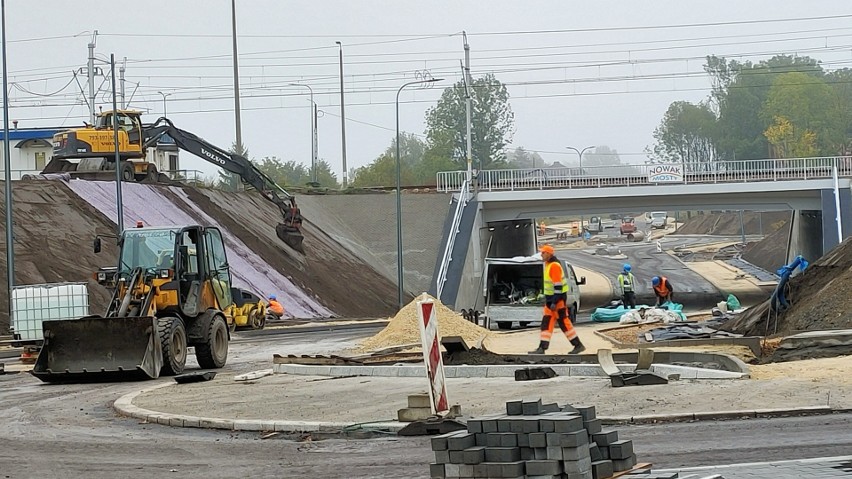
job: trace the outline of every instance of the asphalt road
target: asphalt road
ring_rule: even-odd
[[[399,478],[428,477],[428,464],[433,458],[427,438],[400,438],[297,440],[281,437],[261,441],[259,434],[173,428],[117,417],[109,405],[119,396],[156,382],[88,385],[44,385],[26,373],[0,376],[0,478],[60,477],[85,477],[94,479],[122,477],[198,477],[213,478],[258,477]],[[618,427],[621,438],[633,439],[641,461],[654,463],[656,467],[678,467],[842,455],[852,450],[852,415],[842,415],[762,420],[747,420]],[[267,367],[271,353],[316,354],[335,350],[357,338],[372,333],[371,329],[338,329],[334,331],[316,331],[280,334],[249,334],[232,344],[228,369],[242,371]]]
[[[600,255],[594,255],[588,250],[564,250],[559,252],[559,256],[572,264],[602,273],[614,284],[618,275],[621,271],[624,263],[630,263],[637,282],[637,304],[654,304],[655,299],[650,279],[654,276],[665,276],[671,281],[675,291],[674,296],[675,302],[682,303],[685,310],[705,310],[714,307],[716,303],[724,299],[721,292],[711,283],[687,267],[677,259],[666,253],[657,253],[655,243],[641,243],[613,242],[627,258],[615,259]],[[679,246],[692,245],[721,241],[722,237],[702,236],[679,237],[670,235],[661,239],[661,244],[666,251]]]

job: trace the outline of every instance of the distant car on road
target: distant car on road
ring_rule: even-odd
[[[663,211],[650,212],[650,221],[652,229],[664,229],[667,225],[667,212]]]
[[[623,217],[620,227],[620,234],[625,235],[636,232],[637,228],[636,229],[635,221],[633,217]]]

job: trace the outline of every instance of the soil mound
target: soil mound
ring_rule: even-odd
[[[790,234],[791,221],[785,221],[781,227],[758,242],[749,243],[742,253],[742,259],[769,272],[774,272],[787,262],[787,247]]]
[[[384,329],[375,335],[363,341],[359,346],[360,351],[373,351],[381,349],[415,343],[419,345],[421,340],[419,322],[417,301],[427,297],[435,302],[435,313],[438,320],[438,330],[441,337],[452,336],[461,336],[471,346],[478,346],[491,332],[466,320],[460,315],[444,305],[434,297],[424,293],[404,307],[392,318]]]
[[[799,331],[838,329],[852,329],[852,237],[847,239],[817,261],[811,264],[805,272],[791,279],[788,283],[788,290],[786,297],[791,304],[789,309],[776,315],[769,309],[769,301],[751,308],[722,326],[723,330],[748,335],[764,335],[768,330],[770,334],[776,331],[783,335]]]
[[[776,231],[789,221],[791,214],[785,211],[777,211],[773,212],[744,212],[741,226],[739,213],[716,213],[693,216],[685,221],[683,225],[678,228],[677,234],[740,235],[744,226],[746,235],[770,234]]]

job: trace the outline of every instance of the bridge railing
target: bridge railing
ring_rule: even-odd
[[[697,184],[802,180],[831,178],[836,166],[840,177],[852,177],[852,156],[779,159],[743,160],[691,163],[665,163],[661,165],[680,166],[680,175],[676,181],[652,181],[650,172],[659,164],[599,166],[543,168],[480,170],[475,178],[481,191],[503,191],[510,190],[594,188],[611,187],[650,186],[673,184]],[[448,171],[437,173],[437,190],[443,192],[458,192],[467,178],[467,171]]]
[[[436,280],[436,287],[437,297],[440,301],[444,285],[446,282],[450,264],[452,260],[452,253],[454,246],[455,240],[460,231],[459,229],[464,209],[469,200],[469,186],[466,179],[458,189],[459,195],[458,200],[450,228],[444,251]]]

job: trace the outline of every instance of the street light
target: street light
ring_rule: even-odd
[[[303,87],[308,89],[310,93],[310,109],[311,155],[311,162],[312,180],[315,184],[317,180],[316,168],[317,152],[315,140],[316,136],[315,111],[316,105],[314,101],[313,89],[307,84],[289,83],[288,86]]]
[[[166,98],[167,97],[172,95],[172,93],[166,93],[159,91],[156,92],[161,95],[162,95],[163,101],[163,117],[167,117]]]
[[[567,146],[566,149],[572,150],[578,154],[579,158],[579,175],[584,176],[582,164],[582,157],[585,151],[594,148],[594,146],[590,146],[579,150],[571,146]],[[584,228],[583,225],[584,221],[584,217],[585,216],[581,215],[580,227],[581,235]]]
[[[339,41],[334,42],[339,46],[339,65],[340,87],[341,132],[342,146],[342,158],[343,180],[342,185],[345,190],[348,185],[348,178],[346,152],[345,118],[344,84],[343,67],[343,58],[342,43]]]
[[[398,305],[401,310],[403,306],[403,259],[402,236],[401,209],[401,174],[400,151],[399,107],[399,95],[404,88],[411,85],[420,84],[429,84],[438,82],[444,79],[434,79],[418,80],[409,82],[402,85],[398,90],[396,96],[396,194],[397,238],[397,262],[398,284]]]
[[[5,218],[7,277],[7,292],[10,319],[12,315],[12,291],[14,287],[14,243],[12,209],[12,191],[9,132],[9,103],[7,81],[7,62],[5,0],[0,0],[0,22],[2,22],[2,77],[3,99],[3,134],[4,168]]]

